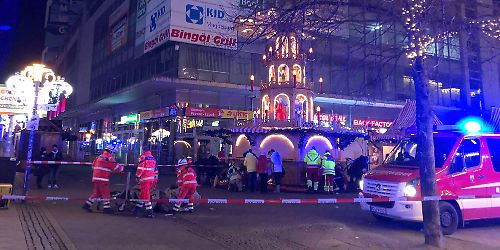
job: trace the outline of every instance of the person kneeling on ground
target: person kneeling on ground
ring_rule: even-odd
[[[195,192],[196,194],[197,185],[196,174],[194,170],[190,165],[186,164],[184,165],[180,165],[178,170],[177,177],[178,177],[177,182],[180,187],[180,191],[178,197],[178,199],[193,199]],[[175,212],[180,212],[182,203],[178,202],[174,204],[173,211]],[[190,200],[188,203],[187,210],[192,213],[194,210],[194,203]]]
[[[109,177],[111,173],[118,173],[123,171],[123,165],[118,164],[114,158],[112,154],[114,149],[115,148],[111,146],[107,146],[102,154],[95,159],[92,165],[93,167],[92,181],[93,185],[93,192],[81,209],[92,212],[92,207],[95,199],[103,199],[103,209],[104,213],[111,214],[115,212],[111,209],[110,202]]]

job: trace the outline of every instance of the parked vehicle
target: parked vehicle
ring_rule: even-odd
[[[459,226],[463,226],[466,221],[500,217],[500,198],[493,198],[500,194],[500,134],[488,134],[464,135],[446,132],[434,133],[434,151],[436,166],[436,175],[438,195],[460,197],[456,200],[447,200],[439,201],[440,216],[442,231],[447,235],[454,233]],[[418,164],[419,159],[416,155],[417,142],[415,138],[408,138],[400,142],[385,161],[383,165],[367,172],[362,181],[362,190],[361,197],[413,197],[420,200],[420,180]],[[383,219],[389,218],[413,221],[422,221],[422,210],[420,201],[393,201],[377,203],[366,202],[361,204],[362,210],[371,211],[376,218]]]

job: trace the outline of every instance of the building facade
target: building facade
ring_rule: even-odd
[[[64,126],[80,132],[80,142],[71,144],[73,157],[79,158],[95,154],[107,143],[118,143],[121,148],[119,155],[132,163],[144,146],[154,150],[162,162],[172,161],[180,153],[203,157],[220,150],[225,143],[222,139],[205,136],[205,131],[220,128],[227,128],[252,120],[254,112],[263,112],[258,101],[260,82],[267,82],[269,75],[265,70],[264,54],[268,46],[267,42],[246,43],[244,32],[221,19],[233,8],[243,8],[242,1],[226,4],[231,7],[218,11],[216,1],[190,1],[198,4],[163,0],[119,0],[101,1],[51,0],[47,6],[47,34],[44,61],[67,79],[75,88],[74,94],[68,101],[67,111],[56,118],[64,120]],[[385,62],[369,56],[392,47],[403,46],[405,39],[402,29],[396,25],[364,24],[353,23],[342,24],[328,39],[313,39],[303,42],[303,49],[312,48],[314,60],[307,61],[305,81],[314,82],[316,97],[311,103],[321,108],[320,119],[340,120],[351,126],[370,126],[382,128],[395,119],[406,100],[415,97],[407,60],[403,57]],[[492,106],[498,106],[499,82],[498,59],[482,62],[488,57],[487,40],[477,29],[473,36],[460,36],[451,38],[445,42],[433,44],[428,50],[429,60],[438,65],[431,74],[432,99],[436,112],[444,116],[465,109],[486,110]],[[493,10],[491,1],[464,1],[463,14],[472,17]],[[374,9],[369,5],[344,10],[349,15],[370,16]],[[194,25],[204,26],[214,22],[217,30],[227,27],[224,34],[204,29],[193,29]],[[198,12],[203,9],[209,11],[201,18]],[[311,116],[317,108],[310,106]]]

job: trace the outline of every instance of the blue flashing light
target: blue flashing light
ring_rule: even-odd
[[[457,125],[460,131],[464,134],[475,134],[483,132],[488,132],[489,130],[484,122],[481,118],[477,117],[467,117],[459,121]]]
[[[481,131],[481,127],[482,128],[480,123],[476,121],[469,121],[464,124],[464,129],[470,133],[477,133]]]
[[[12,27],[9,25],[0,25],[0,31],[6,31],[11,30]]]

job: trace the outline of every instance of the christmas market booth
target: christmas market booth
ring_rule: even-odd
[[[283,178],[283,184],[294,185],[303,185],[305,182],[305,166],[303,159],[306,153],[314,146],[321,155],[327,151],[331,153],[335,158],[339,158],[343,150],[354,141],[359,138],[364,139],[369,138],[363,133],[355,131],[345,130],[339,127],[302,127],[280,126],[279,125],[271,126],[272,123],[263,123],[262,125],[254,126],[243,126],[234,128],[226,133],[231,134],[232,148],[232,153],[235,158],[243,157],[244,153],[251,149],[257,154],[269,152],[272,148],[281,154],[283,161],[283,165],[286,174]]]
[[[406,104],[400,112],[398,116],[384,134],[375,134],[370,137],[370,141],[373,145],[382,150],[376,150],[376,152],[370,152],[370,158],[374,158],[385,159],[386,157],[393,149],[400,140],[411,137],[415,135],[417,130],[416,125],[416,100],[407,100]],[[443,125],[443,122],[438,118],[434,112],[432,112],[433,122],[433,126],[438,126]]]
[[[285,173],[283,180],[284,185],[305,185],[305,166],[303,162],[303,158],[307,151],[314,147],[322,155],[328,150],[337,159],[341,156],[342,150],[356,140],[368,139],[367,134],[362,131],[356,131],[343,125],[341,121],[334,120],[322,121],[320,117],[320,106],[314,108],[314,84],[311,77],[306,77],[306,64],[310,62],[311,51],[300,52],[299,40],[294,32],[281,32],[276,35],[267,49],[263,59],[267,74],[267,81],[260,84],[260,99],[252,121],[230,129],[210,131],[210,135],[224,138],[231,143],[231,154],[234,159],[242,159],[244,153],[251,149],[258,155],[262,153],[267,154],[269,150],[274,149],[282,156]],[[253,77],[250,77],[251,83],[251,92],[253,92]],[[321,77],[318,83],[322,84]]]

